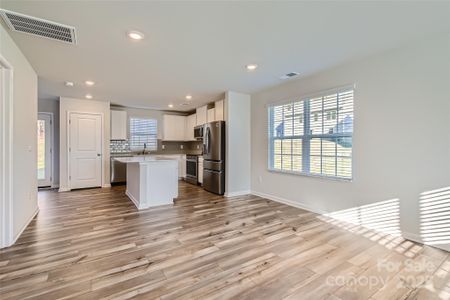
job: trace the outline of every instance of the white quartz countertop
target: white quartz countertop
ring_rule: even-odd
[[[173,161],[177,161],[177,158],[152,156],[142,155],[143,156],[123,157],[117,157],[113,159],[115,160],[124,163],[151,163],[156,162]]]

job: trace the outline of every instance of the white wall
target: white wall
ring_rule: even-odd
[[[251,162],[251,100],[250,95],[228,91],[225,95],[224,108],[224,112],[226,124],[226,142],[225,195],[230,196],[249,193],[251,184],[251,170],[250,166]]]
[[[103,143],[104,152],[102,157],[103,159],[103,174],[102,185],[107,187],[110,183],[110,153],[109,149],[110,131],[110,103],[103,101],[96,101],[61,97],[60,100],[60,191],[64,191],[68,190],[68,165],[67,158],[68,160],[67,135],[67,120],[68,112],[72,112],[99,113],[103,114],[103,134],[104,138]]]
[[[53,114],[53,151],[52,156],[53,154],[52,169],[52,187],[59,187],[59,172],[60,164],[59,166],[60,153],[59,149],[60,145],[59,141],[60,139],[60,132],[59,128],[60,124],[59,112],[60,114],[59,102],[58,100],[50,99],[38,99],[38,112],[51,113]]]
[[[419,205],[420,193],[450,186],[450,40],[448,34],[422,40],[360,61],[347,64],[252,95],[252,190],[259,194],[284,199],[319,212],[331,212],[395,198],[400,200],[400,224],[405,236],[417,239],[421,239]],[[355,83],[355,120],[353,148],[354,182],[346,182],[267,172],[267,103],[288,99],[292,99],[315,92]],[[449,249],[449,244],[440,246]]]
[[[27,225],[38,209],[37,200],[37,75],[30,64],[22,53],[2,26],[0,26],[0,54],[12,65],[13,71],[13,160],[12,165],[13,179],[12,221],[13,227],[13,237],[15,240]]]

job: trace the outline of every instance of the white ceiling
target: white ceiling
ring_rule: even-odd
[[[176,110],[186,110],[221,97],[224,91],[231,90],[247,93],[252,93],[283,82],[279,77],[287,72],[296,71],[303,76],[429,35],[450,31],[449,2],[233,2],[161,2],[139,1],[1,1],[3,8],[76,27],[78,44],[74,46],[10,31],[11,35],[34,67],[39,77],[39,97],[44,98],[63,96],[82,98],[87,93],[93,94],[94,99],[107,100],[119,105],[165,109],[169,103],[173,103]],[[135,29],[145,33],[145,39],[139,42],[130,41],[126,36],[126,31]],[[192,106],[180,106],[186,94],[193,94]],[[255,62],[260,67],[254,72],[246,72],[244,65]],[[92,88],[81,85],[87,79],[97,82]],[[75,82],[75,87],[70,88],[63,86],[66,80]]]

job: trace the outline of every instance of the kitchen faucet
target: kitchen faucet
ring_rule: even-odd
[[[142,153],[144,155],[145,155],[146,147],[146,143],[144,143],[144,147]]]

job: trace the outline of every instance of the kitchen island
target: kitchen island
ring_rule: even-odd
[[[137,156],[133,157],[118,157],[114,159],[120,162],[126,163],[127,172],[127,176],[126,194],[139,210],[155,206],[169,204],[173,204],[173,199],[178,197],[178,162],[176,159],[164,158],[158,158],[150,156]]]

